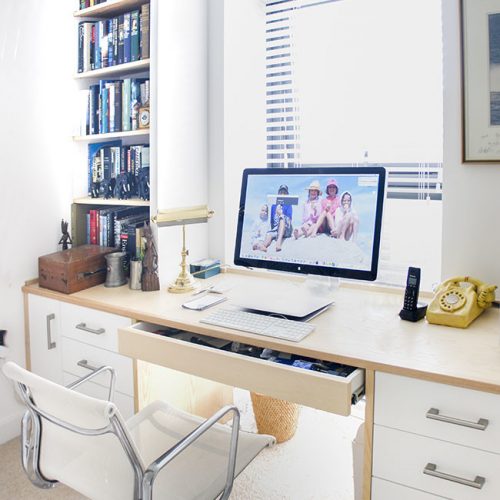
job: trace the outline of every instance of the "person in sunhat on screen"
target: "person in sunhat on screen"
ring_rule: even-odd
[[[321,201],[320,197],[322,193],[319,181],[315,180],[310,183],[308,189],[308,198],[303,207],[302,225],[293,232],[295,239],[302,237],[300,236],[308,237],[312,235],[315,229],[321,213]]]
[[[326,197],[321,200],[321,213],[311,233],[311,236],[315,236],[318,232],[323,233],[323,232],[333,236],[333,234],[335,227],[335,220],[334,220],[336,211],[341,205],[340,197],[338,195],[339,188],[335,179],[331,179],[327,181],[326,190]]]

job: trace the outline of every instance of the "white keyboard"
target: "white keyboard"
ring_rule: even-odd
[[[237,310],[217,309],[208,316],[200,320],[200,322],[248,332],[286,340],[296,342],[300,341],[313,331],[315,327],[314,325],[307,323]]]

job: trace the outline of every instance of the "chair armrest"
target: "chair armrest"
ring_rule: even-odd
[[[177,456],[193,443],[229,412],[233,412],[234,416],[231,436],[229,457],[226,481],[223,493],[220,499],[224,500],[228,498],[233,486],[236,458],[239,430],[240,414],[237,407],[228,405],[222,408],[206,420],[171,448],[161,455],[149,465],[145,472],[143,480],[143,499],[152,499],[152,493],[153,483],[160,471]]]
[[[110,379],[109,388],[108,401],[112,401],[114,394],[115,381],[116,377],[116,373],[114,368],[109,366],[102,366],[98,368],[88,368],[92,370],[89,374],[84,376],[77,380],[67,385],[66,388],[73,389],[92,379],[96,376],[106,371],[110,372]]]

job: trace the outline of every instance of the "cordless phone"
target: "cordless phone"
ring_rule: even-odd
[[[415,322],[421,319],[426,315],[427,305],[419,306],[418,299],[420,284],[420,278],[421,272],[420,268],[413,267],[409,267],[407,276],[405,293],[404,296],[403,308],[400,312],[399,315],[402,319]]]
[[[415,311],[417,307],[420,283],[420,268],[409,267],[407,277],[404,299],[403,309],[410,311]]]

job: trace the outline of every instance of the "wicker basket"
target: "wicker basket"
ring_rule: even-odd
[[[275,437],[277,442],[280,443],[290,439],[295,433],[297,427],[299,411],[299,405],[290,402],[251,392],[251,398],[257,427],[260,434],[269,434]]]

